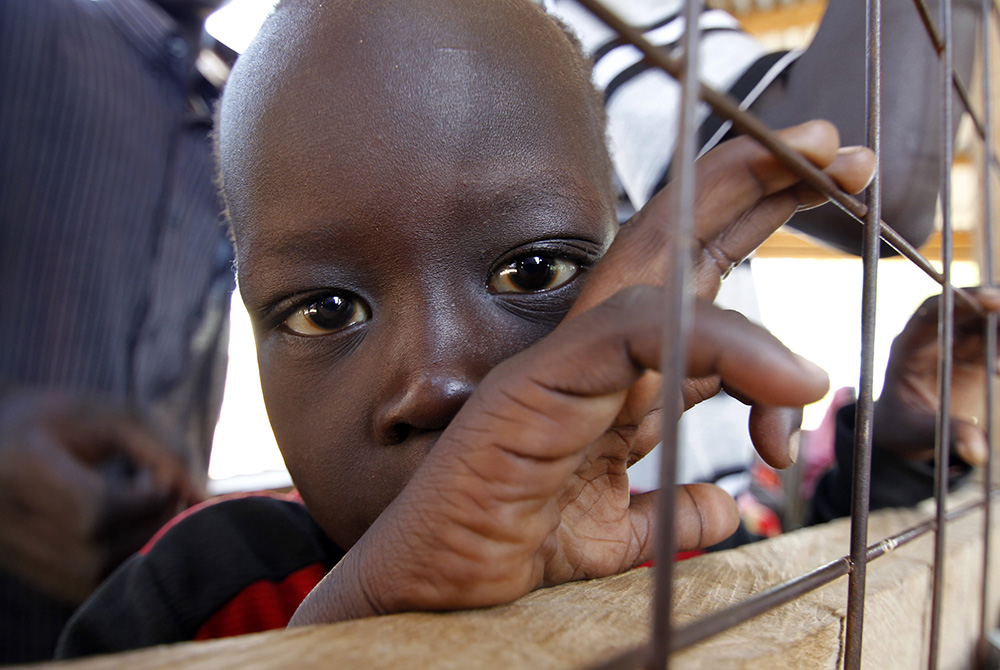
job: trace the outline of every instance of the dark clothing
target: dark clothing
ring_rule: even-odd
[[[211,101],[193,72],[194,53],[168,14],[144,0],[3,0],[0,6],[0,309],[0,389],[39,387],[83,390],[108,399],[134,403],[169,425],[179,427],[194,448],[195,471],[204,467],[221,399],[223,368],[218,367],[232,284],[231,251],[221,219],[221,205],[213,180],[214,167],[209,138]]]
[[[908,460],[879,449],[874,449],[872,454],[870,496],[870,509],[912,506],[934,495],[934,464]],[[836,415],[835,464],[818,482],[813,499],[809,523],[814,524],[851,515],[852,480],[854,457],[853,448],[856,406],[853,402],[840,409]],[[952,455],[949,476],[949,489],[953,489],[965,480],[973,468]]]
[[[191,452],[183,454],[195,473],[207,471],[207,456],[221,400],[225,369],[232,254],[221,220],[209,139],[210,111],[216,92],[194,73],[195,52],[171,17],[147,0],[1,0],[0,5],[0,314],[0,395],[30,388],[61,389],[134,405],[184,437]],[[71,608],[48,600],[7,575],[0,578],[0,663],[50,658],[56,635]]]
[[[128,560],[76,614],[66,628],[57,653],[61,658],[117,651],[179,641],[216,638],[284,627],[306,595],[344,555],[328,538],[300,502],[281,497],[251,496],[207,505],[169,527],[144,550]]]

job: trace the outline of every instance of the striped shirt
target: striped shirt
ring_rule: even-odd
[[[216,92],[195,74],[192,43],[164,11],[147,0],[0,0],[0,314],[0,395],[28,388],[62,389],[137,406],[186,439],[192,471],[203,475],[221,398],[225,370],[232,252],[221,221],[209,138],[210,110]],[[55,637],[72,608],[48,600],[0,570],[0,663],[44,658],[54,647]]]
[[[618,180],[631,207],[638,210],[666,183],[679,125],[680,87],[673,78],[644,61],[638,49],[629,44],[573,0],[539,0],[549,13],[563,21],[578,37],[586,54],[594,60],[593,81],[605,99],[608,121],[608,140]],[[746,109],[798,56],[798,52],[771,54],[757,41],[742,31],[737,20],[722,10],[705,10],[700,16],[699,76],[702,82],[718,90],[732,93]],[[631,25],[639,27],[648,41],[668,51],[679,49],[684,32],[683,0],[607,0],[603,3]],[[719,142],[729,129],[729,124],[711,115],[707,106],[702,103],[697,111],[703,152]]]
[[[81,391],[139,406],[186,435],[196,469],[204,469],[221,395],[229,295],[232,286],[231,251],[221,220],[208,133],[213,92],[194,73],[192,51],[177,25],[157,6],[145,0],[4,0],[0,5],[0,309],[0,389],[43,387]]]

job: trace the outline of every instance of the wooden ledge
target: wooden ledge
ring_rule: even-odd
[[[535,668],[582,669],[643,642],[648,630],[652,570],[640,569],[619,576],[537,591],[510,605],[484,610],[441,614],[413,613],[286,631],[277,631],[207,642],[180,644],[110,656],[32,666],[38,670],[188,669],[195,670],[267,670],[292,667],[301,670],[340,668]],[[846,608],[846,577],[683,652],[673,659],[672,668],[841,668]],[[849,523],[843,519],[730,551],[715,553],[680,563],[675,568],[677,621],[683,624],[848,553]],[[871,563],[868,570],[863,666],[874,668],[926,668],[933,540],[930,534]],[[982,514],[981,510],[949,525],[943,625],[941,633],[941,669],[970,667],[978,626],[982,551]],[[912,510],[887,510],[870,515],[870,539],[878,540],[934,515],[930,506]],[[1000,589],[992,589],[990,611],[1000,613]],[[976,499],[977,493],[971,491],[952,497],[954,505]],[[994,552],[1000,548],[994,527]]]

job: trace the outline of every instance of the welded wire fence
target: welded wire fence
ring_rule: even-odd
[[[923,0],[912,0],[941,63],[941,171],[939,188],[942,216],[940,270],[881,219],[881,177],[879,169],[863,203],[840,190],[831,178],[785,144],[751,113],[740,110],[736,101],[696,81],[699,0],[686,2],[686,33],[680,58],[674,58],[646,41],[640,31],[624,22],[595,0],[577,1],[642,52],[647,62],[667,72],[681,83],[683,93],[678,145],[674,173],[681,195],[675,219],[679,228],[671,251],[673,272],[667,279],[664,310],[669,333],[665,338],[663,360],[664,411],[681,407],[680,390],[685,367],[686,334],[691,315],[690,301],[685,292],[693,214],[696,103],[701,100],[739,132],[754,137],[806,183],[824,194],[865,227],[863,247],[862,354],[856,421],[850,549],[847,555],[680,628],[671,622],[672,574],[674,550],[673,495],[661,495],[652,630],[648,643],[602,663],[600,669],[668,667],[670,655],[846,575],[848,582],[844,667],[852,670],[862,666],[866,563],[929,533],[934,533],[932,595],[927,666],[936,669],[939,656],[947,522],[983,508],[982,600],[979,604],[978,665],[986,664],[988,634],[997,623],[987,604],[990,583],[990,501],[998,497],[992,481],[996,402],[992,381],[996,375],[996,315],[988,315],[986,327],[987,410],[985,429],[990,444],[981,500],[948,512],[945,507],[949,466],[950,424],[946,410],[950,405],[955,299],[967,302],[982,315],[982,309],[970,294],[951,285],[953,246],[951,168],[954,160],[953,121],[956,114],[968,114],[982,147],[985,257],[981,274],[984,284],[995,285],[993,253],[994,180],[1000,173],[992,121],[993,76],[990,31],[1000,26],[1000,13],[995,0],[981,0],[980,54],[982,105],[973,104],[969,83],[957,76],[953,62],[952,0],[942,0],[935,16]],[[935,512],[934,518],[868,546],[869,487],[872,449],[875,304],[880,237],[942,287],[938,319],[939,401],[935,450]],[[882,41],[881,0],[867,0],[867,76],[868,146],[879,156],[881,149],[881,107]],[[677,415],[664,418],[661,482],[676,481]]]

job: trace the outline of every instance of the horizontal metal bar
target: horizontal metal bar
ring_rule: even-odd
[[[819,588],[850,572],[850,556],[844,556],[805,574],[776,585],[727,608],[708,615],[674,632],[674,651],[686,648]],[[870,562],[888,554],[934,530],[938,522],[932,517],[868,546],[866,558]],[[597,665],[592,666],[592,670],[633,670],[641,666],[647,656],[648,644],[636,646]],[[945,522],[955,521],[985,506],[987,501],[985,497],[945,513]],[[989,499],[993,501],[1000,499],[1000,487],[992,490]]]
[[[677,630],[675,634],[675,650],[683,649],[708,638],[788,602],[829,583],[851,571],[850,559],[845,556],[810,572],[768,589],[748,598],[737,605],[709,615],[684,627]]]

